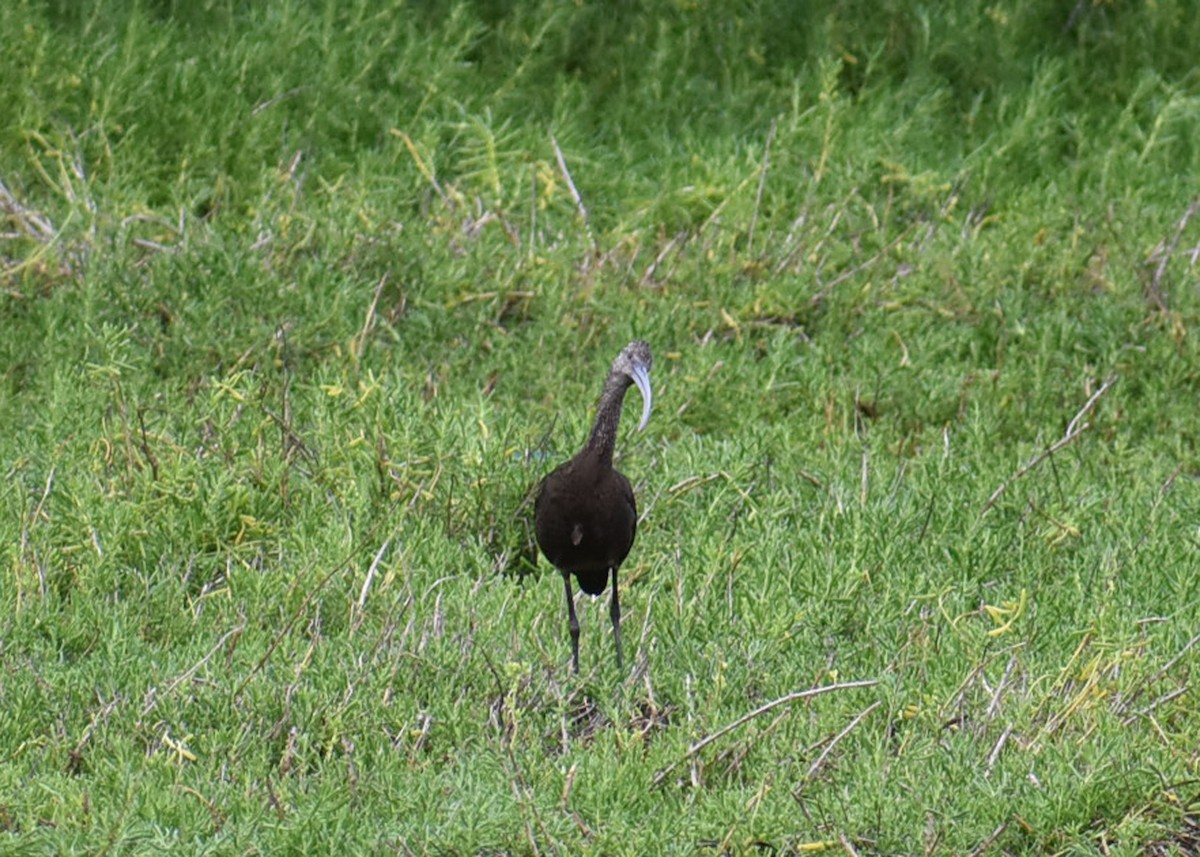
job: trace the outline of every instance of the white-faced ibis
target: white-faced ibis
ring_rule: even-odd
[[[618,669],[623,669],[617,572],[635,540],[637,517],[635,499],[629,480],[611,465],[624,396],[630,386],[636,384],[644,400],[639,430],[645,427],[650,415],[653,398],[649,374],[653,359],[648,343],[634,340],[619,353],[608,373],[593,427],[584,448],[545,477],[535,502],[535,532],[540,549],[563,576],[572,646],[572,668],[577,674],[579,667],[579,630],[570,577],[574,575],[583,591],[593,595],[603,594],[611,573],[612,589],[610,608]]]

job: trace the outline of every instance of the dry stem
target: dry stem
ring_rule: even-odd
[[[658,786],[665,780],[668,773],[684,762],[693,757],[710,744],[748,722],[779,706],[803,699],[838,690],[871,687],[878,684],[878,680],[861,680],[817,687],[802,691],[793,692],[762,705],[692,745],[684,756],[657,772],[652,781],[652,786]],[[866,713],[859,714],[859,720]]]
[[[1092,423],[1079,424],[1080,420],[1088,413],[1103,394],[1115,383],[1117,376],[1108,377],[1101,386],[1088,400],[1071,421],[1064,436],[1037,455],[1004,482],[995,490],[981,509],[981,516],[986,514],[1012,483],[1023,477],[1039,464],[1075,440],[1085,431],[1091,427]]]

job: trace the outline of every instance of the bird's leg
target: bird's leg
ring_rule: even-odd
[[[580,629],[575,609],[569,573],[563,573],[566,599],[569,617],[569,628],[572,644],[572,661],[573,673],[579,674],[579,643]]]
[[[616,649],[617,664],[619,672],[623,670],[623,654],[620,629],[621,614],[619,600],[617,573],[618,569],[615,565],[612,569],[612,591],[610,607],[610,612]]]

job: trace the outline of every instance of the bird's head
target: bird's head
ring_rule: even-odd
[[[611,371],[612,375],[623,375],[638,387],[643,399],[643,408],[638,430],[643,430],[650,418],[653,396],[649,373],[653,362],[650,346],[645,341],[635,340],[627,345],[620,353],[613,363]]]

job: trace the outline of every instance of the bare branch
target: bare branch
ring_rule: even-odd
[[[754,208],[748,230],[747,245],[747,255],[752,253],[757,223],[761,207],[767,173],[770,165],[770,152],[777,126],[777,122],[773,120],[767,135]]]
[[[1193,200],[1176,225],[1175,233],[1165,247],[1160,243],[1151,254],[1148,261],[1152,262],[1157,259],[1157,264],[1147,289],[1148,296],[1160,311],[1165,311],[1167,307],[1162,285],[1168,263],[1175,251],[1183,233],[1189,221],[1200,208],[1200,196],[1196,196]]]
[[[1012,725],[1006,726],[987,758],[985,765],[987,774],[990,774],[991,770],[998,758],[1000,753],[1007,742],[1013,731]]]
[[[1115,709],[1115,713],[1125,714],[1145,689],[1158,681],[1195,646],[1200,642],[1200,633],[1198,633],[1185,644],[1180,651],[1150,677],[1146,679],[1125,697],[1123,701]],[[1157,701],[1154,705],[1160,704]]]
[[[684,756],[657,772],[652,781],[653,786],[660,785],[666,778],[669,772],[697,754],[707,746],[753,719],[758,717],[779,706],[802,699],[840,690],[871,687],[878,684],[878,680],[861,680],[817,687],[802,691],[793,692],[771,701],[748,713],[692,745]]]
[[[384,541],[375,555],[370,565],[357,602],[357,607],[360,611],[365,606],[365,602],[379,564],[384,554],[390,545],[391,538]]]
[[[1074,430],[1081,419],[1088,413],[1098,400],[1112,385],[1117,380],[1115,375],[1107,378],[1074,417],[1068,425],[1066,434],[1071,434]]]
[[[982,508],[980,514],[985,515],[1008,488],[1011,484],[1024,476],[1045,460],[1071,443],[1092,426],[1092,423],[1077,424],[1089,412],[1104,392],[1108,390],[1117,379],[1115,375],[1109,377],[1089,399],[1071,421],[1064,436],[1041,452],[1000,485],[992,494]]]
[[[977,847],[970,852],[970,857],[978,857],[988,852],[993,844],[1008,826],[1008,822],[1006,821],[997,826]]]
[[[556,139],[552,133],[551,141],[560,171],[569,189],[575,204],[576,209],[583,223],[584,228],[594,253],[597,246],[596,241],[591,229],[589,213],[575,184],[569,170],[563,153]]]
[[[374,290],[373,295],[366,314],[362,328],[357,338],[351,340],[351,347],[353,355],[357,360],[362,358],[369,333],[373,327],[379,300],[383,289],[388,279],[388,275],[386,271],[378,282]]]
[[[190,680],[230,639],[241,634],[245,629],[247,621],[243,618],[241,622],[221,636],[205,655],[197,662],[178,676],[160,693],[153,693],[147,694],[147,700],[142,711],[142,717],[147,716],[158,704],[162,699],[168,696],[183,683]]]
[[[878,699],[857,715],[829,741],[808,769],[804,777],[805,781],[810,780],[820,769],[835,746],[859,724],[865,717],[882,704]]]

